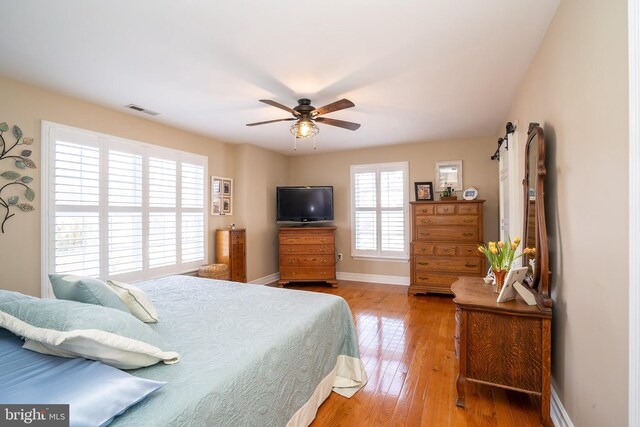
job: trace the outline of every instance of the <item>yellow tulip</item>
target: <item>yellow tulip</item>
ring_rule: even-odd
[[[484,253],[484,248],[481,246],[479,246],[478,249],[479,252]]]
[[[490,240],[489,245],[489,247],[493,247],[497,244],[495,242],[491,242]]]
[[[500,241],[497,243],[498,247],[502,248],[504,246],[504,242]]]
[[[516,243],[512,243],[511,246],[511,250],[514,251],[517,249],[517,245]]]
[[[521,241],[522,240],[518,237],[516,237],[513,242],[514,244],[518,245]]]
[[[498,254],[498,252],[497,248],[493,247],[490,250],[492,254]]]

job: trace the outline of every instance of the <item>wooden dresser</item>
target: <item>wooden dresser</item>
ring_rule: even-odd
[[[215,263],[220,263],[229,265],[230,271],[230,280],[238,282],[246,282],[246,250],[245,229],[217,229],[215,235]]]
[[[451,285],[461,276],[483,276],[485,272],[485,259],[476,248],[483,243],[483,200],[463,201],[411,202],[412,232],[410,264],[410,278],[409,295],[432,292],[451,294]]]
[[[541,419],[544,426],[553,426],[550,418],[551,344],[551,309],[541,309],[536,305],[530,306],[520,299],[501,303],[496,303],[497,295],[491,285],[485,284],[481,278],[469,277],[462,277],[451,286],[455,296],[453,301],[456,307],[456,330],[454,340],[456,354],[459,360],[459,372],[456,385],[458,395],[457,406],[464,407],[466,382],[470,381],[533,394],[541,397]]]
[[[291,282],[326,282],[337,288],[335,261],[335,226],[328,227],[287,227],[279,229],[279,260],[280,278],[279,283],[281,287]]]

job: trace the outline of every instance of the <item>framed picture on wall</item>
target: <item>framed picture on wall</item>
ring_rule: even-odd
[[[224,177],[212,176],[211,179],[211,215],[232,215],[232,203],[233,179]]]
[[[432,182],[415,182],[415,201],[433,201],[434,199],[433,190],[433,186]]]

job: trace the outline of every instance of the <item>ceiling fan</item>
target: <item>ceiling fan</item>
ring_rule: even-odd
[[[253,126],[284,121],[297,121],[291,128],[291,132],[296,139],[303,138],[314,137],[320,130],[314,123],[320,123],[335,126],[354,131],[360,127],[360,124],[341,120],[324,117],[319,117],[325,114],[344,109],[354,107],[354,103],[347,99],[342,99],[319,108],[312,107],[310,99],[304,98],[298,100],[298,105],[292,108],[271,100],[261,100],[259,101],[286,111],[292,114],[293,118],[288,118],[265,121],[246,124],[246,126]]]

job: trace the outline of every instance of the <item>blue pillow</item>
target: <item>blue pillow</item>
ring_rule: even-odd
[[[112,422],[114,418],[162,387],[166,383],[139,378],[98,362],[81,359],[70,359],[40,354],[21,348],[21,339],[14,337],[0,338],[0,402],[4,404],[23,404],[27,402],[34,405],[47,404],[70,404],[70,426],[105,426]]]
[[[56,298],[63,300],[67,300],[104,306],[131,313],[126,305],[119,297],[115,291],[109,287],[106,283],[94,278],[60,274],[49,274],[50,281]]]
[[[82,357],[103,362],[121,369],[134,369],[155,364],[161,361],[167,364],[178,363],[180,354],[170,350],[162,337],[147,325],[128,313],[111,308],[65,300],[51,299],[26,299],[0,304],[0,328],[4,328],[27,339],[23,347],[41,353],[67,357]]]
[[[0,289],[0,304],[7,302],[11,302],[26,299],[35,299],[35,297],[34,297],[17,292],[9,291]]]

